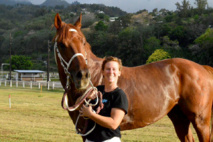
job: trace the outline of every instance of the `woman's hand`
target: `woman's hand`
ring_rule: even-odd
[[[79,110],[80,116],[82,116],[89,117],[89,119],[92,113],[93,113],[92,108],[91,106],[82,105],[81,109]]]
[[[98,95],[98,93],[97,89],[94,89],[91,93],[87,98],[92,99],[92,100],[96,98]]]

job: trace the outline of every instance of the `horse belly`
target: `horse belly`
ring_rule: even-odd
[[[143,97],[143,100],[139,98],[135,99],[137,102],[133,104],[130,105],[132,105],[130,109],[122,122],[121,126],[121,130],[126,130],[144,127],[153,123],[159,120],[167,114],[177,103],[177,102],[174,96],[175,92],[170,92],[170,94],[161,92],[163,93],[156,94],[155,97],[154,96],[150,95],[152,97],[146,99],[146,97]],[[147,100],[152,99],[149,101]],[[152,98],[153,97],[154,97],[154,99]]]

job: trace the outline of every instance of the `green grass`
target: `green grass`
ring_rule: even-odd
[[[44,87],[42,91],[38,89],[23,88],[9,87],[0,86],[0,142],[81,142],[82,140],[80,136],[75,133],[74,126],[67,112],[62,109],[60,104],[63,92],[62,90],[47,91]],[[143,128],[132,130],[122,131],[122,142],[179,142],[174,129],[171,122],[168,118],[169,117],[165,117],[154,124]],[[10,93],[11,97],[12,106],[13,107],[9,108],[9,101],[8,97]]]

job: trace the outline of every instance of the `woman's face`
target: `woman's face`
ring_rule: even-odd
[[[118,79],[119,75],[120,77],[121,71],[119,70],[119,66],[118,62],[114,61],[110,61],[106,63],[103,72],[102,70],[102,75],[103,73],[105,83],[117,83]]]

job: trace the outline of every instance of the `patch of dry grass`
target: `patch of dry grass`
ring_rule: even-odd
[[[63,90],[52,91],[48,91],[43,89],[42,94],[39,89],[21,88],[12,88],[8,87],[0,86],[0,141],[3,142],[68,142],[81,142],[82,140],[80,136],[75,133],[74,126],[67,112],[62,109],[60,104]],[[156,123],[146,127],[129,131],[122,131],[122,141],[125,142],[177,142],[179,141],[175,133],[174,129],[170,120],[166,117],[165,117]],[[8,97],[10,93],[11,96],[12,108],[9,108]]]

